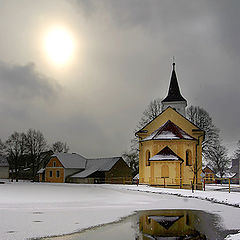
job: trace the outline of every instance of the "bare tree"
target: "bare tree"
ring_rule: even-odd
[[[134,176],[138,173],[139,169],[138,154],[135,150],[134,152],[124,152],[122,155],[123,158],[127,163],[131,169],[132,171],[132,175]]]
[[[211,151],[211,155],[209,159],[209,164],[214,171],[214,172],[219,174],[221,178],[223,177],[226,171],[227,170],[229,169],[230,161],[230,160],[227,155],[227,151],[226,147],[219,144],[214,146],[214,151]]]
[[[234,155],[232,159],[240,160],[240,140],[238,140],[237,145],[237,149],[234,151]]]
[[[135,133],[140,129],[146,125],[158,116],[161,112],[161,99],[159,98],[152,100],[144,111],[142,116],[134,132]],[[138,139],[134,134],[134,138],[131,141],[131,152],[137,152],[139,151],[138,146]]]
[[[0,155],[6,156],[6,145],[0,138]]]
[[[231,171],[232,172],[238,174],[234,177],[237,179],[233,180],[235,184],[236,183],[240,183],[239,174],[240,157],[240,140],[238,140],[237,144],[237,148],[234,152],[234,154],[231,159],[232,164]]]
[[[158,116],[161,112],[161,99],[157,98],[157,99],[152,100],[144,111],[142,116],[134,132],[135,133],[140,129],[143,127]],[[128,152],[123,153],[123,155],[122,156],[129,165],[133,172],[133,175],[136,175],[138,173],[139,159],[138,155],[139,151],[138,140],[137,135],[136,137],[134,133],[134,137],[131,141],[131,150]]]
[[[209,157],[211,157],[216,149],[215,148],[216,145],[219,145],[220,140],[219,139],[219,129],[213,124],[212,119],[207,111],[202,108],[198,106],[190,106],[187,110],[187,118],[198,127],[203,130],[205,131],[205,138],[202,144],[202,152],[204,157],[208,162]]]
[[[187,118],[193,123],[201,129],[205,131],[205,138],[202,144],[202,150],[203,156],[205,160],[212,168],[214,171],[216,175],[217,173],[222,177],[226,171],[229,167],[230,160],[227,156],[227,151],[226,147],[221,144],[221,141],[219,135],[219,130],[213,123],[212,119],[207,111],[202,108],[198,106],[190,106],[187,110]],[[195,173],[194,176],[197,175],[197,172],[202,169],[195,169]]]
[[[67,153],[69,150],[70,149],[66,142],[65,143],[60,141],[58,141],[52,144],[52,148],[51,148],[53,152],[62,152]]]
[[[12,167],[12,177],[13,175],[13,169],[15,172],[15,177],[17,182],[18,182],[19,174],[19,162],[22,156],[25,154],[26,150],[26,135],[23,133],[14,132],[7,140],[6,143],[6,151],[8,154],[8,160],[10,164]]]
[[[30,156],[32,165],[31,164],[32,170],[32,174],[33,181],[39,166],[41,153],[45,151],[47,147],[47,143],[43,135],[40,131],[32,129],[30,129],[27,131],[26,138],[26,150],[28,155]]]
[[[161,112],[161,99],[159,98],[152,100],[145,110],[144,109],[143,115],[140,120],[137,127],[138,128],[137,130],[141,129],[144,126],[157,117]]]

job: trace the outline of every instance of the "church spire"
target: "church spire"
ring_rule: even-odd
[[[179,87],[175,70],[175,62],[173,62],[173,66],[171,78],[169,88],[167,97],[163,100],[161,101],[163,102],[182,101],[186,101],[181,94],[180,91]]]
[[[173,61],[172,67],[172,71],[170,83],[169,87],[168,94],[162,101],[162,110],[164,110],[169,106],[173,108],[180,113],[185,116],[185,107],[187,106],[187,102],[186,100],[181,94],[175,70],[175,61]]]

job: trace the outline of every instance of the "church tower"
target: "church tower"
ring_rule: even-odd
[[[181,188],[190,189],[194,186],[195,189],[202,189],[201,175],[202,169],[202,143],[204,139],[204,131],[199,128],[191,122],[185,117],[185,109],[187,105],[185,98],[181,95],[175,70],[175,62],[173,62],[173,68],[169,87],[168,94],[162,102],[162,112],[151,121],[135,133],[139,140],[139,184],[149,184],[153,186],[159,186],[173,188]]]
[[[169,87],[168,94],[166,98],[162,100],[162,111],[163,111],[170,106],[171,107],[179,113],[185,117],[185,109],[187,105],[187,102],[185,98],[181,95],[179,87],[175,70],[175,62],[173,62],[173,66],[171,78]]]

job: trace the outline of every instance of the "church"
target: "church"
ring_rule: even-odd
[[[204,139],[204,131],[199,128],[186,118],[186,113],[187,101],[181,94],[175,69],[175,63],[173,63],[172,71],[168,93],[166,97],[162,101],[162,108],[160,114],[136,133],[139,140],[139,184],[148,184],[153,186],[157,186],[177,188],[184,188],[188,189],[193,187],[196,189],[202,189],[201,175],[202,171],[202,142]]]

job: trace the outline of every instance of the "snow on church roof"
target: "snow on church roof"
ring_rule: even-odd
[[[141,141],[152,140],[156,140],[177,139],[181,139],[194,140],[194,138],[189,135],[183,130],[179,127],[169,120],[168,121],[155,131],[150,135]]]
[[[183,161],[180,157],[173,152],[167,145],[164,149],[163,149],[158,153],[154,156],[149,159],[149,161]]]

